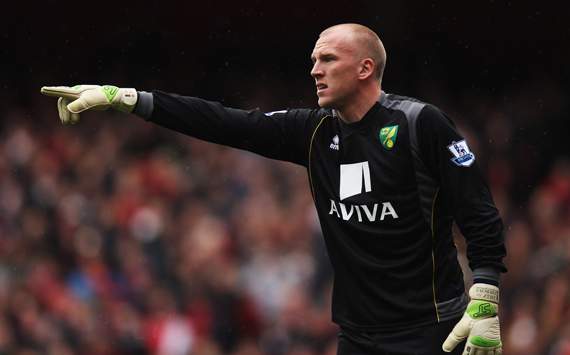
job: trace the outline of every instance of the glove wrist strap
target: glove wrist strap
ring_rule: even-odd
[[[499,304],[499,288],[495,286],[487,284],[480,283],[476,283],[471,287],[469,291],[469,295],[472,300],[482,300]]]

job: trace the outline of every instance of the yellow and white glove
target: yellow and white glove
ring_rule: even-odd
[[[461,342],[467,337],[467,340],[463,355],[500,355],[502,352],[502,345],[500,335],[500,326],[498,317],[499,289],[495,286],[482,283],[476,283],[469,289],[469,295],[471,299],[462,318],[456,325],[443,344],[442,348],[446,352],[450,352]]]
[[[74,124],[78,122],[80,117],[81,112],[92,109],[99,110],[104,110],[110,108],[123,112],[129,113],[133,111],[137,101],[137,91],[132,88],[120,88],[108,85],[103,86],[95,85],[78,85],[71,87],[63,86],[41,87],[41,93],[53,97],[58,97],[58,111],[60,119],[63,124]]]

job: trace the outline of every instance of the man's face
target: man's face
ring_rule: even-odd
[[[311,56],[313,63],[313,67],[311,71],[311,75],[315,80],[317,91],[318,101],[319,107],[342,109],[356,92],[358,81],[358,74],[360,63],[354,43],[350,39],[350,34],[345,31],[331,31],[321,35],[317,41]]]

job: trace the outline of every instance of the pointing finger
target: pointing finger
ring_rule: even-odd
[[[76,87],[58,86],[45,86],[41,88],[41,93],[48,96],[55,97],[61,97],[69,99],[76,99],[80,96],[80,91]]]

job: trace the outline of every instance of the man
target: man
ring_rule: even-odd
[[[501,221],[488,189],[480,174],[474,155],[447,116],[433,106],[414,99],[388,94],[380,89],[387,55],[378,36],[369,28],[355,24],[342,24],[327,29],[320,34],[313,51],[311,76],[315,79],[319,109],[310,110],[302,109],[265,113],[227,108],[217,103],[155,91],[151,93],[108,86],[44,87],[42,93],[58,97],[59,116],[64,123],[76,123],[82,111],[97,108],[111,108],[134,113],[150,121],[197,138],[255,152],[267,157],[297,163],[307,168],[310,186],[335,274],[333,294],[333,321],[340,325],[338,354],[438,354],[444,351],[460,354],[464,347],[457,345],[467,339],[464,354],[501,354],[498,317],[499,273],[506,271],[502,260],[505,255]],[[466,297],[451,230],[454,219],[467,239],[467,254],[474,277],[474,284]]]

